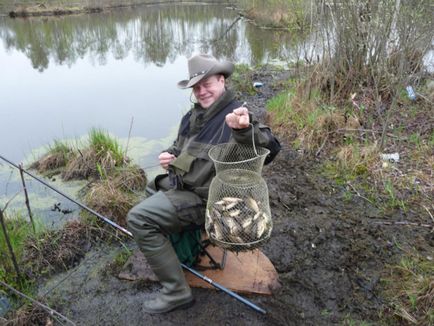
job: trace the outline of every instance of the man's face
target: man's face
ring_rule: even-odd
[[[208,108],[224,93],[225,89],[225,81],[224,76],[220,75],[214,75],[202,80],[193,87],[193,93],[195,97],[203,108]]]

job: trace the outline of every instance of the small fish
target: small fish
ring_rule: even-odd
[[[230,238],[230,240],[234,243],[240,244],[244,243],[243,239],[239,236],[237,235],[232,235]]]
[[[232,202],[228,204],[224,207],[225,210],[229,210],[233,208],[239,204],[239,202]]]
[[[215,234],[214,238],[217,240],[222,240],[223,238],[223,233],[221,227],[221,226],[218,222],[213,224],[214,228],[214,236]]]
[[[237,203],[242,201],[242,199],[241,198],[233,197],[226,197],[222,198],[222,201],[225,201],[227,203],[231,203],[235,202]]]
[[[225,221],[226,226],[229,228],[229,233],[232,234],[236,234],[238,230],[237,225],[233,219],[231,218],[227,218]]]
[[[248,207],[256,213],[258,213],[260,211],[257,203],[253,198],[249,197],[248,196],[245,200],[245,202],[247,206]]]
[[[258,239],[262,238],[261,237],[264,233],[266,229],[266,225],[267,225],[265,221],[260,222],[262,223],[258,223],[257,228],[257,235],[256,233],[257,239]]]
[[[236,210],[230,211],[229,214],[230,217],[238,217],[240,214],[240,210],[238,209]]]
[[[243,229],[247,229],[248,228],[252,225],[253,221],[253,219],[251,218],[249,218],[245,220],[242,224]]]
[[[254,222],[258,222],[259,219],[262,214],[260,213],[262,212],[258,212],[254,215],[253,220]]]
[[[221,218],[221,214],[219,210],[214,207],[212,209],[212,216],[213,218],[212,217],[213,221],[216,217],[217,219]]]
[[[218,201],[213,204],[213,207],[219,210],[223,210],[225,208],[226,204],[226,202],[222,200]]]

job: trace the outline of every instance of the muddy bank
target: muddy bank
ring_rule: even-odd
[[[158,0],[138,1],[133,0],[129,1],[81,1],[77,2],[73,5],[68,5],[64,3],[58,3],[55,1],[44,3],[31,3],[28,5],[14,5],[14,8],[8,12],[8,16],[12,18],[20,18],[46,16],[60,16],[78,14],[84,14],[99,13],[105,11],[127,8],[146,5],[155,5],[159,4],[163,5],[168,4],[182,3],[182,1],[168,0]],[[189,1],[189,3],[206,4],[228,4],[232,4],[228,1]]]
[[[267,315],[262,316],[224,294],[212,290],[192,289],[197,302],[192,308],[158,316],[149,315],[143,312],[141,304],[159,288],[158,284],[119,280],[113,264],[122,248],[120,244],[98,247],[89,252],[77,268],[52,279],[39,289],[52,307],[80,325],[183,325],[187,322],[192,325],[308,325],[358,324],[363,321],[375,324],[379,322],[381,314],[387,314],[387,301],[383,295],[385,266],[399,261],[405,248],[415,247],[423,256],[432,253],[434,244],[433,232],[423,227],[395,225],[384,225],[373,223],[382,220],[404,220],[419,221],[423,218],[410,209],[407,213],[396,209],[385,214],[359,196],[346,199],[344,187],[320,176],[318,169],[320,162],[302,156],[290,148],[282,138],[283,149],[272,164],[264,168],[264,176],[268,184],[274,227],[271,239],[262,249],[277,269],[283,287],[271,296],[249,296],[250,300],[268,311]],[[263,82],[263,87],[241,98],[248,102],[247,107],[260,117],[265,118],[265,102],[279,91],[290,73],[265,67],[254,72],[250,79]],[[127,241],[126,246],[134,250],[136,244]]]
[[[90,8],[86,7],[67,7],[63,8],[55,7],[47,7],[43,4],[33,7],[19,8],[8,13],[9,17],[14,18],[36,17],[39,16],[59,16],[76,14],[80,14],[99,13],[103,11],[103,8],[99,7]]]

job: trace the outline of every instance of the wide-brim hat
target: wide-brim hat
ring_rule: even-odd
[[[199,54],[191,57],[188,62],[189,79],[178,82],[178,87],[183,89],[192,87],[196,84],[203,79],[213,75],[220,74],[224,75],[226,79],[233,73],[234,69],[234,64],[230,62],[226,61],[219,61],[211,55],[205,54]]]

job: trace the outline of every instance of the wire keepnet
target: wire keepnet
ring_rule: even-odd
[[[265,148],[256,146],[253,132],[254,126],[250,123],[252,130],[252,144],[226,143],[215,145],[209,150],[209,157],[213,160],[217,174],[211,182],[207,204],[205,224],[206,231],[211,241],[218,246],[233,251],[243,251],[255,249],[271,236],[272,225],[271,214],[269,205],[268,190],[266,183],[261,174],[265,159],[270,151]]]

